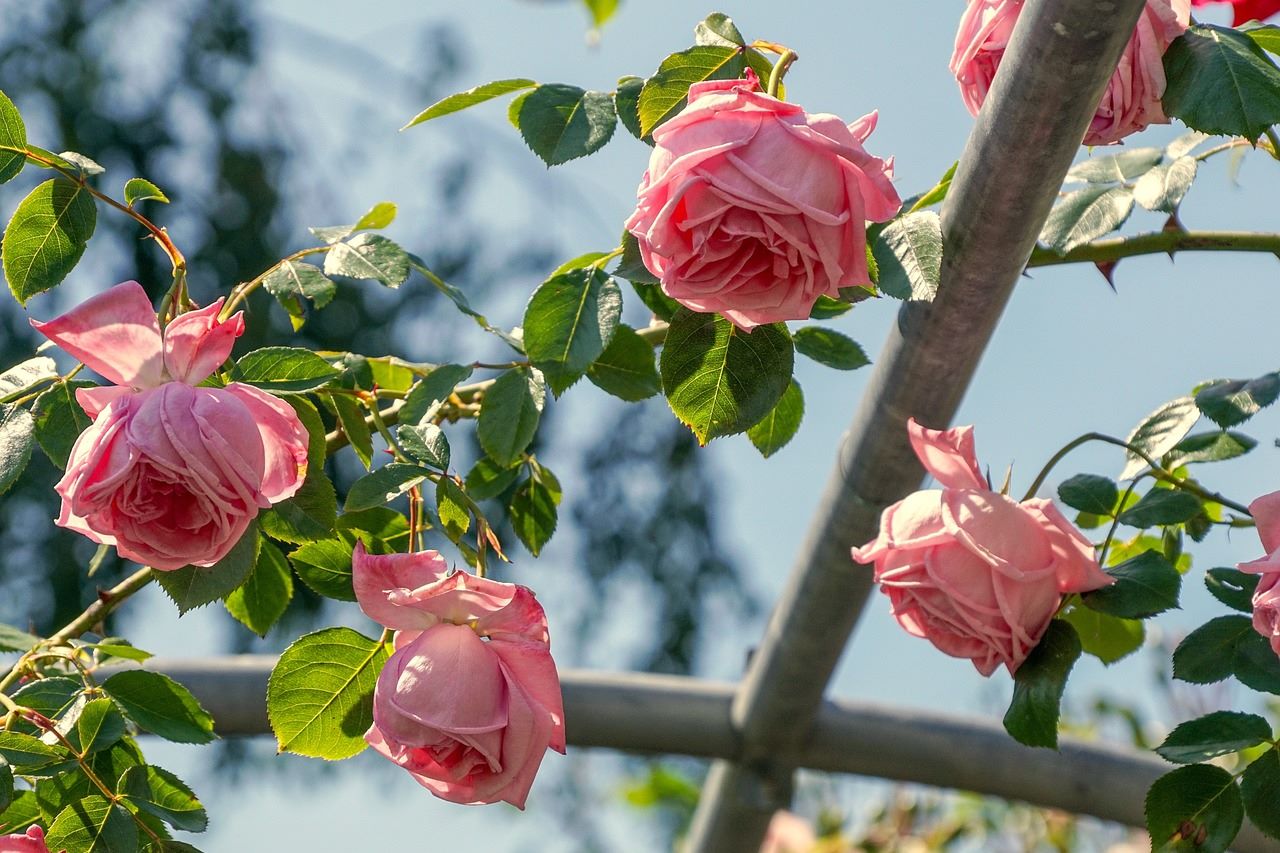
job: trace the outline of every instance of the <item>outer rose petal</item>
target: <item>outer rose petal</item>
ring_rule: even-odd
[[[1257,632],[1268,640],[1275,654],[1280,655],[1280,572],[1266,574],[1260,581],[1252,598],[1253,614],[1252,624]]]
[[[375,723],[386,733],[391,726],[403,726],[405,722],[393,722],[396,717],[405,718],[435,731],[453,736],[495,731],[506,725],[504,702],[505,683],[497,657],[473,630],[463,625],[439,624],[426,630],[408,646],[398,649],[380,673],[374,711]]]
[[[1263,545],[1264,550],[1269,553],[1280,549],[1280,492],[1274,492],[1255,499],[1249,506],[1250,512],[1256,522],[1258,533]]]
[[[265,455],[260,491],[268,503],[275,503],[292,497],[303,485],[308,467],[309,435],[291,406],[278,398],[251,386],[232,382],[221,391],[236,397],[247,408],[257,426]]]
[[[920,549],[950,541],[951,537],[945,528],[941,513],[941,499],[944,492],[937,490],[922,490],[914,493],[887,508],[882,514],[879,534],[876,540],[852,551],[853,559],[860,563],[868,564],[878,559],[890,550]]]
[[[164,361],[170,376],[176,380],[194,385],[208,377],[229,357],[235,341],[244,332],[245,324],[242,312],[238,312],[224,322],[217,319],[225,299],[221,298],[207,307],[180,315],[167,326],[163,333]]]
[[[49,853],[43,829],[39,826],[33,825],[27,829],[25,833],[0,836],[0,853]]]
[[[115,400],[132,393],[129,388],[120,386],[96,386],[89,388],[78,388],[75,393],[77,402],[89,417],[95,420],[102,411]]]
[[[426,551],[409,554],[371,555],[367,553],[362,542],[356,542],[353,558],[353,586],[360,607],[368,616],[384,626],[399,630],[426,629],[438,623],[439,618],[415,607],[392,603],[388,594],[393,590],[409,591],[432,584],[444,578],[449,569],[446,561],[437,551]]]
[[[140,390],[157,386],[163,381],[162,341],[156,314],[143,288],[135,281],[127,281],[91,298],[70,311],[48,322],[30,321],[32,326],[61,348],[112,383]]]
[[[973,426],[967,426],[944,430],[933,430],[919,425],[913,417],[907,420],[907,431],[913,449],[927,471],[945,488],[987,490],[989,486],[980,469],[976,456]]]
[[[555,663],[544,644],[537,643],[494,640],[487,645],[499,658],[505,671],[511,680],[517,682],[533,704],[548,713],[554,727],[549,747],[564,755],[566,748],[564,714],[562,692]]]
[[[1097,562],[1093,546],[1062,513],[1052,501],[1045,499],[1031,499],[1020,504],[1024,509],[1039,519],[1049,539],[1050,545],[1054,552],[1058,591],[1064,594],[1092,591],[1115,583],[1115,579],[1103,572]]]

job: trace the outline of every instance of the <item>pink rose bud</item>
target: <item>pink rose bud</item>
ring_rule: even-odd
[[[49,849],[46,844],[44,831],[41,827],[32,825],[24,834],[14,834],[0,837],[0,853],[49,853]]]
[[[307,467],[308,434],[290,405],[253,387],[235,382],[224,388],[194,387],[226,360],[245,323],[239,313],[224,322],[217,319],[223,301],[178,317],[161,333],[154,310],[140,284],[130,281],[116,286],[48,323],[31,322],[38,331],[114,385],[77,390],[77,400],[94,422],[75,442],[64,477],[56,486],[63,503],[57,523],[102,544],[114,545],[122,556],[161,570],[214,565],[236,544],[260,510],[294,495],[302,485]]]
[[[852,551],[855,562],[874,564],[874,578],[891,601],[894,618],[912,635],[927,639],[947,655],[970,659],[981,674],[989,677],[1001,663],[1013,674],[1039,642],[1066,594],[1095,590],[1114,581],[1099,568],[1092,546],[1048,499],[1032,499],[1019,503],[992,490],[980,471],[975,454],[972,426],[940,431],[923,428],[912,419],[906,425],[916,455],[942,488],[915,492],[884,511],[877,539]]]
[[[1228,2],[1233,6],[1234,14],[1233,26],[1237,26],[1252,20],[1262,21],[1280,12],[1280,0],[1192,0],[1194,6],[1206,6]]]
[[[1280,491],[1256,499],[1249,508],[1257,526],[1257,532],[1268,555],[1257,560],[1237,565],[1241,571],[1262,575],[1252,598],[1254,628],[1259,634],[1268,639],[1273,650],[1280,656]]]
[[[438,797],[455,803],[474,804],[506,801],[522,809],[547,748],[565,752],[564,710],[558,675],[550,651],[545,613],[528,587],[485,579],[463,572],[451,573],[438,552],[370,556],[358,542],[353,559],[354,587],[361,609],[378,623],[397,630],[394,652],[379,676],[374,694],[374,724],[366,735],[368,743]]]
[[[818,840],[813,828],[807,820],[789,811],[781,810],[774,813],[767,828],[765,837],[759,853],[812,853],[816,848]]]
[[[819,296],[837,297],[841,288],[870,284],[866,255],[865,221],[883,222],[893,217],[902,205],[892,183],[893,163],[868,154],[863,145],[876,126],[875,112],[847,126],[834,115],[814,114],[760,92],[758,78],[750,72],[747,80],[705,81],[690,87],[688,107],[653,131],[654,150],[638,191],[638,206],[624,227],[637,237],[643,261],[670,297],[693,311],[720,313],[744,331],[772,322],[807,319]]]
[[[1190,0],[1148,0],[1134,33],[1105,92],[1083,141],[1085,145],[1112,144],[1152,124],[1168,124],[1160,101],[1166,89],[1163,56],[1170,44],[1185,32],[1190,22]],[[1023,6],[1023,0],[970,0],[961,20],[950,67],[959,84],[965,104],[973,115],[977,115],[986,98]]]

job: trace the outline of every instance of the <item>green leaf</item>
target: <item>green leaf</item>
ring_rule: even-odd
[[[527,146],[550,167],[593,153],[610,141],[616,126],[616,116],[613,97],[610,93],[584,90],[578,87],[562,84],[544,84],[518,97],[509,108],[509,120],[520,132]]]
[[[246,582],[226,597],[226,608],[233,617],[259,636],[266,636],[270,629],[285,612],[293,596],[293,583],[289,564],[278,548],[269,542],[262,542],[255,567]]]
[[[713,45],[700,45],[671,55],[664,59],[655,75],[646,81],[639,96],[638,109],[643,136],[650,136],[657,127],[680,112],[686,106],[689,90],[693,84],[707,80],[737,79],[742,77],[746,66],[743,53],[737,46]]]
[[[1075,628],[1080,638],[1084,652],[1097,658],[1107,665],[1117,662],[1141,648],[1145,638],[1145,629],[1142,621],[1120,618],[1085,607],[1079,604],[1072,604],[1060,616]]]
[[[1233,663],[1234,675],[1242,684],[1256,691],[1280,695],[1280,658],[1272,648],[1268,638],[1256,632],[1242,636],[1238,645]]]
[[[697,24],[694,31],[696,45],[716,45],[730,47],[740,47],[746,45],[745,38],[728,15],[716,12],[709,15],[702,21]]]
[[[1201,412],[1224,429],[1245,422],[1262,409],[1271,405],[1280,397],[1280,372],[1268,374],[1252,380],[1224,380],[1211,383],[1198,389],[1195,395],[1195,403]]]
[[[1154,488],[1146,494],[1134,505],[1119,515],[1119,521],[1124,524],[1138,528],[1145,528],[1163,525],[1177,524],[1191,519],[1201,511],[1202,503],[1200,498],[1186,492],[1174,489]]]
[[[932,211],[919,211],[895,219],[884,228],[872,246],[872,254],[879,270],[878,287],[886,295],[903,300],[932,302],[940,281],[943,252],[941,224],[938,214]]]
[[[1179,442],[1169,453],[1169,457],[1166,461],[1166,467],[1172,470],[1188,464],[1223,461],[1245,455],[1256,447],[1257,441],[1244,434],[1233,432],[1212,432],[1191,435]]]
[[[277,346],[262,348],[249,352],[236,362],[235,379],[274,394],[301,394],[323,388],[339,375],[339,371],[324,359],[310,350],[299,348]]]
[[[338,522],[339,537],[349,543],[348,552],[353,547],[356,537],[364,542],[367,551],[372,554],[383,554],[407,551],[409,546],[409,524],[404,515],[386,507],[377,507],[343,515]],[[348,575],[350,570],[348,558]]]
[[[127,734],[126,721],[110,699],[101,698],[87,701],[80,710],[73,725],[64,733],[73,749],[82,755],[99,752],[109,748]]]
[[[1163,59],[1168,84],[1162,99],[1164,111],[1170,117],[1180,119],[1191,128],[1211,134],[1236,135],[1255,140],[1269,127],[1280,122],[1280,71],[1256,42],[1247,35],[1231,29],[1209,25],[1193,25],[1167,49]]]
[[[458,384],[470,377],[473,371],[471,365],[443,364],[433,370],[410,390],[399,413],[400,423],[418,424],[438,402],[448,399]]]
[[[331,537],[336,523],[337,506],[335,489],[321,466],[309,467],[307,477],[299,491],[291,498],[276,504],[258,516],[262,532],[273,539],[293,544],[303,544]]]
[[[1151,550],[1116,565],[1108,567],[1105,572],[1116,580],[1114,584],[1082,595],[1082,601],[1087,607],[1125,619],[1144,619],[1179,606],[1179,596],[1182,578],[1174,566],[1159,552]]]
[[[793,378],[789,386],[773,409],[760,421],[747,430],[747,436],[764,458],[769,458],[788,443],[799,430],[804,411],[804,400],[800,385]]]
[[[853,303],[824,295],[820,295],[810,314],[810,319],[821,320],[830,319],[841,316],[853,308]]]
[[[904,206],[910,214],[942,202],[947,198],[959,164],[956,160],[935,186],[915,199],[909,200],[910,206],[904,201]]]
[[[29,650],[39,641],[37,637],[6,624],[0,624],[0,651],[24,652]]]
[[[1077,247],[1118,229],[1130,217],[1134,204],[1134,190],[1126,186],[1091,185],[1082,189],[1066,193],[1050,213],[1039,238],[1048,248],[1060,254],[1064,254]]]
[[[1261,576],[1245,573],[1233,568],[1214,568],[1208,570],[1205,576],[1205,583],[1211,594],[1221,602],[1234,609],[1246,613],[1252,613],[1252,597]]]
[[[11,806],[14,800],[15,792],[14,779],[12,770],[8,764],[0,763],[0,815]]]
[[[366,747],[363,736],[372,723],[373,692],[377,677],[390,655],[389,648],[348,628],[328,628],[300,638],[282,654],[269,679],[267,695],[268,715],[281,751],[331,760],[340,760],[356,755]]]
[[[1153,851],[1196,851],[1200,853],[1220,853],[1227,850],[1242,825],[1244,812],[1239,790],[1232,775],[1221,768],[1209,765],[1196,764],[1177,769],[1157,780],[1148,791],[1145,806],[1147,825],[1152,841]],[[1203,828],[1205,837],[1196,843]]]
[[[664,389],[671,407],[679,419],[689,426],[702,445],[717,437],[743,432],[767,416],[789,387],[794,364],[794,348],[784,323],[763,325],[746,334],[719,315],[698,314],[682,309],[672,320],[661,356],[660,366]]]
[[[25,149],[27,145],[25,125],[18,110],[11,100],[0,90],[0,144],[10,148]],[[8,182],[19,174],[25,163],[25,154],[13,151],[0,151],[0,184]]]
[[[870,361],[861,346],[850,338],[829,328],[813,326],[799,328],[794,334],[795,349],[802,354],[828,367],[841,370],[853,370],[868,365]]]
[[[443,477],[436,483],[436,500],[438,516],[448,535],[455,541],[471,527],[471,516],[463,492],[451,478]]]
[[[1082,651],[1080,639],[1071,625],[1055,618],[1037,646],[1018,668],[1014,676],[1014,693],[1008,710],[1003,720],[1006,730],[1018,741],[1028,746],[1056,748],[1060,703],[1070,671]]]
[[[556,529],[558,518],[559,491],[553,491],[537,477],[531,477],[514,492],[509,509],[512,527],[520,540],[533,556],[537,557]]]
[[[1258,830],[1274,839],[1280,840],[1280,809],[1276,808],[1280,800],[1280,749],[1272,748],[1253,760],[1242,775],[1240,788],[1244,807],[1250,820]]]
[[[289,315],[295,331],[303,326],[306,316],[305,301],[311,301],[318,310],[330,303],[336,294],[337,286],[317,266],[297,261],[284,261],[263,280],[263,286],[276,299]]]
[[[209,567],[188,566],[175,570],[155,573],[157,582],[178,607],[181,614],[222,599],[243,584],[252,572],[258,556],[261,539],[256,522],[252,522],[235,546],[217,563]]]
[[[79,680],[65,677],[48,677],[29,682],[11,696],[17,704],[32,709],[52,719],[60,718],[82,692],[84,686]]]
[[[625,279],[636,285],[656,285],[660,282],[644,264],[637,238],[628,231],[623,231],[620,244],[623,251],[614,275]],[[667,314],[651,305],[649,307],[664,320],[668,320],[679,306],[659,291],[661,297],[673,306]],[[665,303],[659,306],[665,308]],[[636,292],[641,292],[639,287]],[[645,299],[647,306],[649,301]]]
[[[575,377],[582,374],[605,351],[619,324],[622,307],[621,289],[608,274],[597,268],[574,269],[552,277],[537,288],[528,303],[523,322],[525,350],[532,362],[545,372],[551,371]]]
[[[126,204],[131,207],[144,200],[153,200],[167,204],[170,200],[162,190],[154,183],[143,178],[135,177],[127,181],[124,187],[124,196]]]
[[[53,359],[42,355],[28,360],[0,373],[0,404],[9,403],[24,395],[28,391],[44,383],[59,378],[57,366]]]
[[[59,469],[65,469],[74,443],[81,433],[90,425],[91,421],[75,398],[75,391],[80,388],[95,387],[93,383],[59,381],[39,395],[34,402],[31,411],[35,421],[35,436],[45,454]]]
[[[138,831],[136,825],[125,809],[98,794],[93,794],[69,806],[60,813],[50,826],[46,839],[49,849],[75,853],[138,853]]]
[[[1174,448],[1190,431],[1198,420],[1200,413],[1193,398],[1188,396],[1178,398],[1163,405],[1143,420],[1127,437],[1126,443],[1136,447],[1151,457],[1157,459]],[[1135,477],[1148,467],[1144,460],[1131,452],[1126,450],[1126,464],[1119,478],[1124,481]]]
[[[648,399],[662,391],[661,380],[657,370],[654,349],[648,342],[627,325],[618,325],[608,346],[587,370],[587,377],[595,385],[613,396],[632,402]]]
[[[545,388],[541,374],[535,370],[510,370],[500,375],[485,394],[477,425],[477,437],[486,454],[500,465],[511,466],[520,459],[536,433],[545,400]]]
[[[1110,516],[1115,508],[1120,496],[1116,483],[1108,477],[1089,474],[1078,474],[1064,481],[1058,486],[1058,496],[1063,503],[1080,511],[1102,516]]]
[[[644,84],[643,78],[629,75],[619,78],[614,95],[615,110],[623,126],[634,136],[638,139],[643,139],[638,110],[639,96]]]
[[[1195,157],[1183,156],[1168,163],[1156,166],[1140,178],[1134,186],[1134,196],[1137,203],[1149,210],[1174,214],[1191,188],[1198,171],[1198,162]]]
[[[127,769],[119,781],[120,789],[128,803],[182,831],[197,833],[205,832],[208,822],[207,813],[190,788],[175,775],[159,767],[144,765]]]
[[[108,638],[110,639],[87,645],[98,653],[102,659],[116,658],[138,662],[143,662],[153,657],[152,653],[134,646],[126,640],[118,638]]]
[[[1066,175],[1066,182],[1082,182],[1108,184],[1125,182],[1146,174],[1160,163],[1165,153],[1161,148],[1149,147],[1124,150],[1114,154],[1105,154],[1088,158],[1073,166]]]
[[[128,670],[111,676],[101,686],[104,693],[113,700],[127,718],[140,728],[172,742],[202,744],[215,740],[213,719],[185,687],[163,674],[141,670]]]
[[[372,466],[374,448],[371,428],[366,420],[365,410],[354,397],[343,394],[330,394],[329,399],[337,416],[339,425],[346,436],[353,451],[367,470]]]
[[[386,464],[355,482],[348,492],[344,507],[344,512],[352,512],[379,506],[383,506],[423,482],[432,472],[425,467],[404,463],[391,462]]]
[[[1246,34],[1265,50],[1273,54],[1280,53],[1280,28],[1275,25],[1265,24],[1255,20],[1244,23],[1236,29]]]
[[[395,219],[397,212],[397,206],[390,202],[380,202],[369,209],[357,222],[345,225],[309,228],[312,234],[326,243],[331,244],[339,242],[357,231],[372,229],[380,229],[389,226]]]
[[[30,412],[13,404],[0,405],[0,494],[6,492],[19,478],[29,462],[35,442],[35,421]]]
[[[86,155],[72,151],[63,151],[58,156],[64,163],[70,163],[81,177],[92,176],[104,173],[106,169]]]
[[[334,244],[325,257],[323,273],[330,276],[339,275],[351,278],[376,280],[388,287],[395,288],[409,278],[410,262],[407,254],[399,245],[381,235],[362,233],[348,241]]]
[[[299,578],[304,584],[318,594],[328,598],[345,601],[355,601],[352,578],[352,560],[354,544],[345,537],[317,541],[303,546],[292,553],[290,559]]]
[[[445,471],[448,469],[451,455],[449,443],[442,429],[438,426],[429,422],[416,426],[400,426],[397,434],[401,445],[407,454],[423,464]]]
[[[96,206],[88,191],[78,184],[52,179],[39,185],[28,194],[17,207],[4,234],[0,249],[4,272],[14,297],[24,306],[32,296],[55,287],[70,273],[81,257],[96,225]]]
[[[0,758],[20,771],[31,771],[66,759],[68,754],[64,747],[48,744],[33,736],[13,731],[0,731]]]
[[[1173,654],[1173,678],[1192,683],[1205,684],[1220,681],[1234,674],[1237,649],[1246,637],[1254,633],[1250,620],[1245,616],[1230,615],[1215,618],[1196,629],[1179,644]]]
[[[581,0],[591,16],[593,28],[598,29],[612,18],[620,4],[620,0]]]
[[[428,107],[417,115],[400,130],[404,130],[430,120],[466,109],[470,107],[510,93],[532,88],[538,85],[535,81],[521,78],[515,78],[496,81],[480,85],[466,91],[450,95]]]
[[[486,456],[477,461],[465,479],[466,490],[474,500],[484,500],[498,497],[510,487],[518,477],[520,472],[520,467],[502,467]]]
[[[1271,739],[1271,727],[1265,719],[1253,714],[1228,711],[1216,711],[1177,726],[1154,751],[1170,762],[1181,764],[1192,764],[1251,748]]]

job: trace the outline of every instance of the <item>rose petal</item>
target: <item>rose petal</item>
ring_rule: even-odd
[[[160,330],[155,312],[143,288],[135,281],[127,281],[89,299],[70,311],[48,322],[30,321],[32,326],[60,347],[113,384],[139,389],[154,388],[164,380]]]
[[[194,385],[205,379],[228,359],[237,337],[244,333],[245,323],[242,312],[238,312],[226,321],[217,319],[225,299],[221,298],[205,308],[179,315],[163,331],[164,361],[169,374],[176,380]]]

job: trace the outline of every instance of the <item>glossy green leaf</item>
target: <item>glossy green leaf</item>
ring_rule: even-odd
[[[220,560],[211,567],[188,566],[172,571],[158,572],[155,579],[183,614],[191,610],[222,599],[245,582],[253,569],[258,557],[261,538],[255,521],[248,528],[234,547]]]
[[[34,402],[31,410],[35,426],[35,436],[42,449],[51,461],[62,470],[66,467],[72,447],[79,436],[90,425],[91,421],[75,398],[76,389],[94,387],[93,383],[59,381],[39,395]]]
[[[25,126],[20,114],[13,102],[0,90],[0,145],[8,148],[25,149],[27,144]],[[17,176],[23,168],[26,158],[24,153],[6,150],[0,152],[0,184],[7,182]]]
[[[638,109],[643,137],[651,135],[654,129],[681,111],[686,106],[690,86],[698,82],[709,80],[736,79],[742,77],[746,66],[743,53],[738,48],[721,45],[700,45],[668,56],[660,65],[657,73],[646,81],[640,94]]]
[[[1163,405],[1145,418],[1127,437],[1126,442],[1157,460],[1176,446],[1190,431],[1198,420],[1200,413],[1193,398],[1188,396],[1178,398]],[[1119,479],[1128,480],[1138,475],[1148,467],[1144,459],[1126,450],[1126,463]]]
[[[877,287],[886,295],[903,300],[932,301],[940,283],[943,249],[941,225],[939,215],[933,211],[919,211],[895,219],[883,228],[871,248],[879,272]]]
[[[1271,646],[1270,639],[1256,632],[1242,635],[1236,649],[1233,667],[1235,677],[1247,687],[1259,692],[1280,695],[1280,657]]]
[[[1250,380],[1224,380],[1211,383],[1198,389],[1195,395],[1195,403],[1201,412],[1224,429],[1245,422],[1262,409],[1271,405],[1280,397],[1280,371]]]
[[[50,289],[62,282],[79,261],[96,227],[96,206],[88,191],[78,184],[58,179],[52,179],[37,186],[18,205],[5,231],[0,249],[4,273],[14,297],[24,305],[32,296]]]
[[[123,807],[98,794],[93,794],[69,806],[60,813],[50,826],[46,838],[49,849],[74,853],[138,853],[138,831],[135,823]]]
[[[1082,651],[1081,642],[1073,627],[1065,621],[1054,619],[1037,646],[1018,668],[1014,676],[1014,694],[1003,721],[1006,729],[1017,741],[1029,746],[1056,748],[1058,740],[1057,731],[1061,699],[1071,670]]]
[[[871,363],[861,346],[850,338],[829,328],[816,326],[806,326],[796,330],[794,334],[794,343],[796,351],[828,367],[841,370],[854,370]]]
[[[624,231],[621,237],[621,247],[623,252],[618,265],[614,272],[615,276],[623,278],[637,285],[658,285],[658,280],[644,264],[637,238],[628,231]],[[652,305],[648,306],[664,320],[669,318],[679,306],[663,295],[663,299],[667,299],[674,305],[669,312],[665,313]]]
[[[7,764],[0,762],[0,815],[12,805],[15,794],[14,777],[11,767]]]
[[[1223,461],[1245,455],[1257,446],[1256,440],[1244,434],[1233,432],[1212,432],[1191,435],[1181,441],[1169,453],[1165,466],[1172,470],[1188,464]]]
[[[390,655],[390,648],[347,628],[326,628],[306,635],[287,648],[275,666],[268,682],[267,699],[268,714],[280,751],[333,760],[348,758],[361,752],[366,746],[363,736],[372,723],[373,690],[379,673]]]
[[[354,543],[346,537],[337,537],[307,544],[291,553],[290,560],[300,580],[311,590],[324,597],[345,601],[355,601],[352,578],[352,560]]]
[[[1206,572],[1205,583],[1211,594],[1221,602],[1234,609],[1246,613],[1252,613],[1252,596],[1261,577],[1260,575],[1250,574],[1231,568],[1212,568]]]
[[[683,308],[672,320],[661,356],[660,368],[664,389],[671,407],[679,419],[691,428],[701,444],[721,436],[744,432],[769,414],[790,385],[794,362],[794,347],[784,324],[763,325],[746,334],[719,315],[697,314]]]
[[[1231,29],[1210,25],[1192,25],[1183,35],[1172,43],[1164,55],[1164,63],[1168,84],[1162,99],[1164,111],[1168,116],[1182,120],[1189,127],[1211,134],[1236,135],[1255,140],[1269,127],[1280,122],[1280,71],[1259,45],[1247,35]]]
[[[141,670],[128,670],[111,675],[101,686],[104,693],[113,700],[127,718],[140,728],[171,741],[182,743],[207,743],[215,739],[212,718],[186,688],[163,674]]]
[[[289,563],[277,547],[269,542],[263,542],[254,568],[245,583],[228,595],[225,601],[228,612],[236,619],[259,636],[265,636],[286,610],[293,596],[293,583]]]
[[[6,491],[18,480],[29,462],[36,440],[35,433],[36,427],[34,419],[29,411],[14,404],[0,405],[0,495]]]
[[[1121,523],[1138,528],[1144,528],[1181,523],[1187,521],[1195,516],[1201,511],[1202,503],[1198,497],[1189,493],[1174,489],[1153,488],[1131,507],[1120,514],[1119,519]]]
[[[1175,212],[1191,188],[1198,171],[1198,161],[1194,157],[1184,156],[1155,167],[1141,177],[1134,186],[1134,197],[1136,202],[1148,210],[1169,213]]]
[[[42,355],[20,363],[0,373],[0,404],[12,402],[34,388],[58,378],[57,364],[52,359]]]
[[[132,207],[141,201],[152,200],[167,204],[170,200],[162,190],[154,183],[144,178],[136,177],[127,181],[124,187],[124,197],[126,204]]]
[[[512,527],[520,540],[533,556],[538,556],[555,531],[558,519],[559,491],[551,489],[539,479],[531,477],[514,492],[509,509]]]
[[[537,288],[528,303],[523,322],[525,350],[531,361],[546,373],[554,390],[561,394],[565,386],[556,380],[555,376],[578,377],[605,351],[620,322],[622,306],[621,290],[611,276],[597,268],[586,268],[555,275]]]
[[[428,107],[417,115],[400,130],[404,130],[433,119],[453,113],[507,94],[535,87],[537,83],[532,80],[521,78],[512,78],[486,83],[463,92],[450,95]]]
[[[446,532],[455,541],[471,527],[471,517],[467,503],[459,486],[451,478],[443,477],[436,483],[436,506],[439,519]]]
[[[643,139],[638,109],[639,96],[644,84],[643,78],[632,76],[624,76],[618,80],[617,86],[614,94],[615,110],[620,121],[627,130],[638,139]]]
[[[366,410],[353,396],[342,394],[330,394],[329,400],[337,416],[338,424],[345,435],[353,451],[367,470],[372,466],[374,448],[372,430],[366,418]]]
[[[1178,607],[1182,578],[1174,566],[1159,552],[1149,551],[1104,570],[1116,581],[1110,586],[1082,594],[1082,601],[1087,607],[1125,619],[1144,619]]]
[[[608,346],[587,370],[587,377],[595,385],[610,394],[624,400],[633,402],[647,399],[661,392],[662,388],[653,346],[627,325],[618,325]]]
[[[57,156],[65,163],[70,163],[77,174],[82,177],[99,175],[105,172],[105,168],[88,156],[74,151],[63,151]]]
[[[343,514],[338,523],[339,537],[351,543],[349,549],[354,546],[355,539],[360,539],[369,553],[382,554],[409,551],[409,523],[404,515],[387,507],[376,507],[356,512]]]
[[[1257,829],[1274,839],[1280,840],[1280,786],[1280,749],[1272,748],[1253,760],[1242,775],[1240,787],[1243,804],[1247,815]]]
[[[391,462],[386,464],[355,482],[348,492],[344,508],[347,513],[384,505],[422,483],[433,472],[421,466],[404,463]]]
[[[52,719],[60,718],[79,696],[85,685],[77,679],[56,676],[35,680],[23,686],[12,695],[15,703],[36,711]]]
[[[1271,739],[1271,727],[1265,719],[1254,714],[1226,711],[1216,711],[1177,725],[1155,751],[1168,761],[1181,764],[1191,764],[1230,754],[1256,746]]]
[[[83,755],[102,751],[111,747],[128,733],[124,717],[109,698],[100,698],[87,701],[79,711],[72,726],[68,727],[65,736],[75,751]]]
[[[499,376],[494,384],[486,391],[477,424],[477,437],[486,454],[500,465],[510,466],[519,460],[536,433],[545,401],[545,386],[541,375],[537,370],[510,370]]]
[[[465,488],[474,500],[485,500],[498,497],[510,487],[517,479],[521,470],[519,466],[502,467],[488,457],[484,457],[477,461],[465,478]]]
[[[406,424],[418,424],[438,402],[448,399],[457,385],[471,376],[473,369],[470,365],[442,364],[433,370],[410,390],[399,413],[400,422]]]
[[[1064,254],[1075,248],[1116,230],[1129,218],[1134,206],[1134,190],[1128,186],[1091,185],[1082,189],[1066,193],[1050,213],[1039,238],[1047,247],[1060,254]]]
[[[1160,148],[1149,147],[1125,149],[1112,153],[1099,153],[1074,165],[1068,172],[1066,178],[1067,182],[1083,182],[1107,184],[1125,182],[1146,174],[1161,162],[1165,152]],[[1106,152],[1108,149],[1096,149],[1101,152]]]
[[[804,399],[800,385],[793,379],[781,398],[770,412],[760,421],[747,430],[747,436],[764,458],[769,458],[791,441],[799,429],[804,413]]]
[[[275,346],[254,350],[241,357],[236,363],[235,380],[252,385],[274,394],[300,394],[323,388],[339,375],[339,370],[311,350],[291,347]]]
[[[416,426],[400,426],[397,434],[401,446],[408,455],[423,464],[446,472],[449,466],[451,452],[449,443],[442,429],[435,424],[427,423]]]
[[[1108,477],[1089,474],[1078,474],[1064,481],[1058,486],[1058,496],[1063,503],[1079,511],[1104,516],[1110,515],[1115,508],[1120,496],[1116,483]]]
[[[590,91],[564,84],[544,84],[518,97],[508,110],[511,123],[518,129],[529,148],[551,167],[593,153],[602,147],[612,138],[617,122],[613,96],[606,92]]]
[[[118,783],[126,802],[182,831],[197,833],[205,832],[208,822],[207,813],[189,787],[180,779],[168,771],[156,766],[143,765],[127,769]]]
[[[0,815],[0,833],[9,834],[16,834],[23,833],[31,825],[40,821],[41,815],[34,793],[30,790],[19,790],[14,792],[12,802]]]
[[[290,316],[295,331],[303,326],[306,318],[305,302],[310,301],[317,310],[323,308],[331,302],[337,291],[337,285],[326,276],[319,267],[299,261],[284,261],[264,279],[263,286],[280,304]]]
[[[1145,803],[1147,827],[1152,840],[1153,851],[1195,851],[1199,853],[1222,853],[1227,850],[1242,825],[1244,812],[1239,790],[1232,775],[1221,768],[1209,765],[1196,764],[1176,769],[1157,780],[1148,791]]]
[[[1097,658],[1107,665],[1117,662],[1141,648],[1145,638],[1145,629],[1142,621],[1121,618],[1091,609],[1078,602],[1069,606],[1060,617],[1072,625],[1079,637],[1084,652]]]
[[[310,467],[302,487],[292,498],[277,503],[259,515],[259,521],[263,534],[277,540],[293,544],[302,544],[332,537],[337,515],[337,502],[334,487],[321,466]]]
[[[0,730],[0,758],[21,772],[35,770],[67,759],[68,751],[60,745],[52,745],[30,735],[8,730]]]
[[[832,298],[825,295],[820,295],[810,313],[810,319],[820,320],[831,319],[843,315],[852,309],[853,303],[846,301]]]
[[[1250,620],[1244,616],[1230,615],[1212,619],[1189,634],[1176,648],[1173,655],[1173,674],[1176,679],[1192,683],[1205,684],[1220,681],[1234,674],[1237,649],[1245,638],[1254,633]]]
[[[395,288],[408,279],[410,268],[409,257],[399,245],[381,235],[362,233],[346,242],[336,243],[325,256],[323,271],[328,276],[340,275],[351,278],[376,280],[386,286]]]

